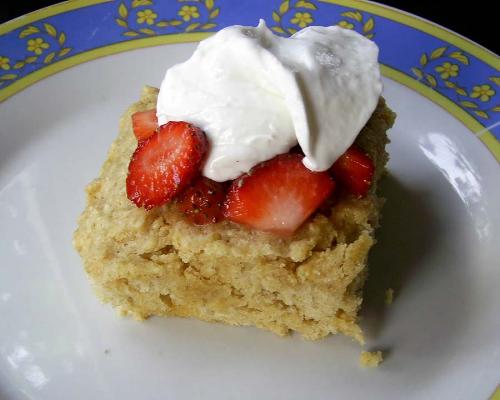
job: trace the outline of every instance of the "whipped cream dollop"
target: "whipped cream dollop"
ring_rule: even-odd
[[[338,27],[308,27],[287,38],[277,37],[261,19],[258,27],[230,26],[201,42],[189,60],[169,68],[161,85],[157,106],[157,114],[160,125],[170,121],[183,120],[194,124],[204,130],[210,143],[210,149],[202,172],[204,176],[217,181],[231,180],[250,170],[254,165],[288,151],[298,143],[305,155],[303,162],[308,169],[315,171],[326,171],[350,146],[375,109],[382,90],[378,61],[378,47],[372,42],[356,32]]]

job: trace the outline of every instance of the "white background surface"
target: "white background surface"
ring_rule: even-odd
[[[97,175],[108,148],[117,133],[118,119],[127,106],[138,98],[143,84],[159,85],[166,67],[188,57],[194,45],[186,44],[131,51],[87,63],[49,77],[0,104],[0,399],[344,399],[486,399],[500,382],[500,331],[499,304],[500,170],[497,162],[473,134],[445,111],[414,92],[392,81],[385,80],[385,98],[399,116],[391,134],[389,173],[382,187],[387,202],[377,245],[370,256],[371,275],[362,316],[368,339],[368,349],[385,349],[387,358],[378,369],[363,369],[358,366],[360,347],[344,337],[333,337],[317,342],[306,342],[295,336],[286,339],[252,328],[236,328],[191,320],[154,318],[142,323],[118,317],[110,306],[101,305],[93,295],[79,259],[70,242],[78,216],[84,206],[84,186]],[[383,296],[386,287],[396,288],[394,305],[383,308]]]

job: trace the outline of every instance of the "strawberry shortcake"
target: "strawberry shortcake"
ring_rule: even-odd
[[[120,132],[97,179],[87,187],[87,206],[79,220],[74,242],[99,298],[115,306],[122,313],[143,319],[153,315],[191,317],[234,325],[252,325],[284,335],[294,330],[309,340],[340,332],[363,343],[363,334],[357,323],[357,314],[362,301],[362,288],[367,275],[366,265],[382,203],[376,189],[388,158],[385,148],[388,132],[396,117],[382,98],[377,45],[355,32],[336,27],[308,27],[288,38],[276,37],[262,21],[257,27],[230,26],[201,42],[190,59],[169,69],[159,89],[145,87],[140,100],[129,108],[120,121]]]

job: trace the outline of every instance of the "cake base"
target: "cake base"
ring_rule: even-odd
[[[131,124],[131,114],[156,107],[157,89],[146,87],[143,91],[140,101],[130,107],[121,119],[119,136],[112,145],[99,177],[87,187],[87,205],[80,219],[74,238],[75,247],[82,257],[86,271],[100,299],[115,306],[122,313],[141,319],[154,315],[192,317],[211,322],[222,322],[233,325],[252,325],[285,335],[292,331],[299,332],[305,339],[317,339],[340,332],[363,343],[362,331],[357,323],[357,313],[362,301],[362,287],[367,275],[366,263],[369,250],[374,243],[374,231],[378,224],[382,200],[376,196],[376,184],[383,172],[388,158],[384,148],[388,140],[385,132],[392,126],[395,116],[381,99],[376,110],[356,141],[370,156],[376,165],[375,180],[371,193],[364,199],[342,197],[326,214],[318,213],[300,228],[293,237],[285,239],[262,232],[254,231],[227,221],[205,226],[194,226],[185,220],[174,203],[148,211],[138,208],[127,199],[125,182],[130,158],[137,145]]]

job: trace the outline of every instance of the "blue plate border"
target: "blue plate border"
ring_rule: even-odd
[[[467,125],[489,148],[500,161],[500,62],[498,56],[452,32],[414,16],[378,4],[355,0],[240,0],[126,0],[118,1],[96,0],[75,0],[43,9],[0,25],[0,100],[4,100],[37,81],[68,67],[106,55],[141,47],[170,43],[197,41],[222,28],[234,24],[255,25],[261,17],[279,35],[289,35],[302,28],[311,25],[336,25],[355,30],[376,42],[380,48],[380,60],[384,75],[397,80],[418,91],[445,108]]]

